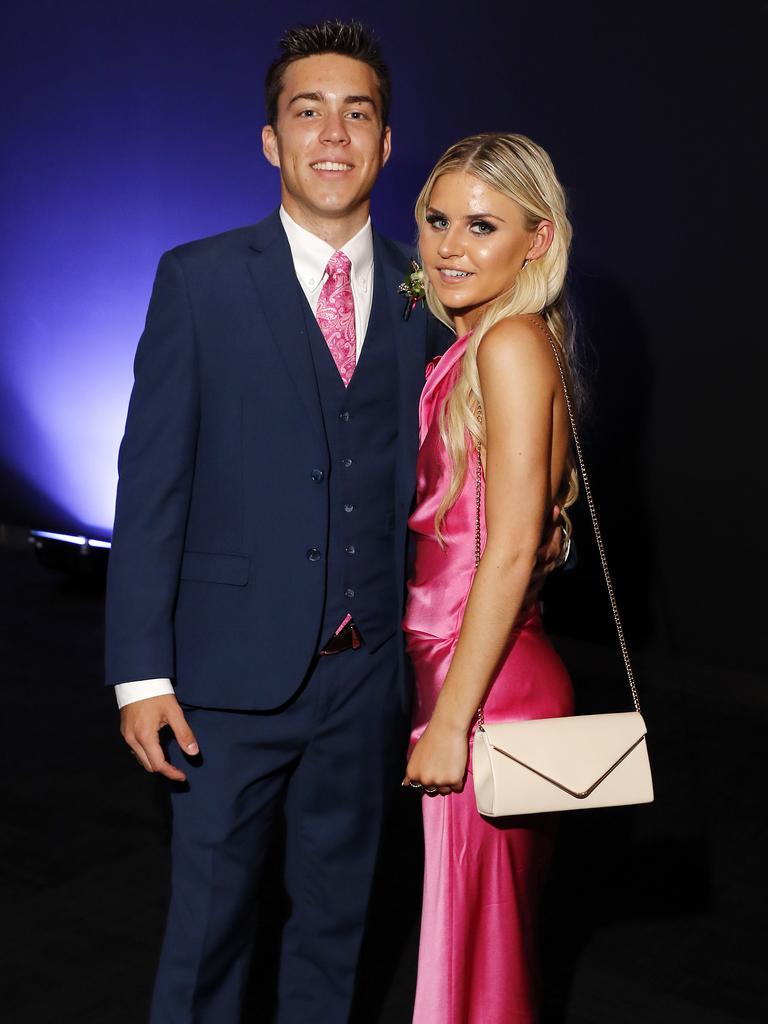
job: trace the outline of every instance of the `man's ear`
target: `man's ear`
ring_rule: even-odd
[[[262,145],[264,154],[269,163],[276,167],[280,168],[280,163],[276,132],[269,123],[262,128]]]
[[[387,125],[382,134],[382,167],[386,164],[391,154],[391,128]]]

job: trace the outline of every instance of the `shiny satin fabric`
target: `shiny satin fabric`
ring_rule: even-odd
[[[540,892],[551,855],[554,820],[549,815],[487,820],[476,809],[471,776],[460,793],[444,797],[422,797],[425,841],[425,878],[414,1024],[519,1024],[538,1020],[537,914]],[[448,483],[451,468],[439,432],[439,412],[459,373],[467,337],[458,339],[442,358],[429,365],[420,407],[420,448],[417,466],[417,504],[409,524],[416,537],[416,555],[404,623],[416,679],[416,703],[411,740],[414,745],[428,722],[454,652],[474,574],[476,487],[473,454],[463,489],[444,521],[445,548],[441,547],[434,534],[434,516]],[[569,674],[546,638],[537,606],[522,612],[510,637],[509,646],[491,686],[485,706],[486,722],[566,716],[574,709]],[[487,536],[481,503],[481,548]]]

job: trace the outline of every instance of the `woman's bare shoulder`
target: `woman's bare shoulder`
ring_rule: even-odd
[[[505,318],[497,322],[483,335],[477,354],[478,366],[481,372],[485,369],[489,372],[502,371],[506,368],[518,372],[522,370],[550,375],[556,369],[543,321],[531,315],[518,315]]]

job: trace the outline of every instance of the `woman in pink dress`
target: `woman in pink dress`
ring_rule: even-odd
[[[550,816],[486,820],[476,811],[469,758],[476,712],[483,703],[486,721],[553,717],[573,713],[570,676],[544,634],[537,603],[526,598],[542,537],[555,505],[565,510],[577,494],[567,411],[549,335],[570,375],[567,315],[562,294],[571,232],[563,192],[547,154],[527,137],[489,133],[458,142],[438,161],[416,204],[427,301],[434,314],[456,330],[457,341],[429,367],[420,407],[420,449],[417,472],[417,506],[409,523],[416,537],[416,556],[404,625],[418,688],[411,752],[404,783],[422,789],[426,864],[414,1024],[520,1024],[537,1020],[536,922],[540,888],[550,858],[553,836]]]

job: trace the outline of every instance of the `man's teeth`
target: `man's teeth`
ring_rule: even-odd
[[[469,272],[463,272],[458,270],[454,270],[445,268],[440,268],[440,272],[446,276],[455,277],[465,277],[469,276]]]
[[[326,161],[324,162],[318,162],[311,165],[313,169],[329,171],[344,171],[352,169],[352,165],[336,162]]]

